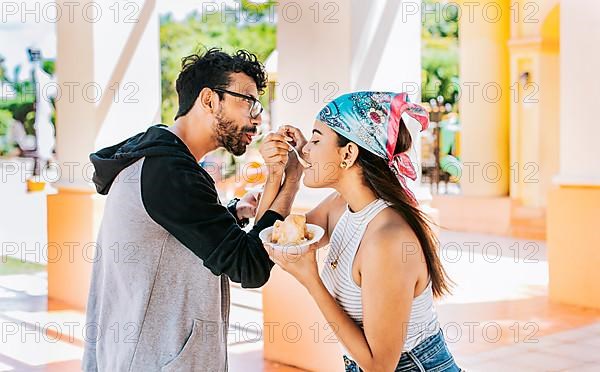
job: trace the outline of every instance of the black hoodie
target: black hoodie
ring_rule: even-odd
[[[273,264],[268,257],[258,236],[259,232],[272,225],[277,220],[283,220],[282,216],[273,211],[267,211],[248,233],[241,229],[234,210],[229,210],[220,203],[213,179],[197,162],[185,144],[164,125],[159,124],[120,143],[89,155],[95,169],[93,179],[98,193],[110,196],[110,189],[117,176],[124,176],[121,172],[143,157],[144,161],[140,180],[129,180],[133,182],[139,182],[142,201],[148,215],[202,260],[204,265],[216,275],[227,274],[233,281],[241,283],[245,287],[257,287],[263,285],[268,279]],[[122,214],[125,220],[129,214],[126,209]]]

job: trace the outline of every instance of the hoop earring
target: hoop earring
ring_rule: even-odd
[[[341,168],[344,169],[348,166],[347,162],[346,161],[342,161],[340,165]]]

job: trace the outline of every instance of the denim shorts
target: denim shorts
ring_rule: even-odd
[[[436,335],[431,336],[424,340],[411,350],[403,353],[394,372],[443,372],[460,372],[461,370],[455,362],[445,342],[441,329]],[[344,354],[345,372],[357,372],[362,371],[354,361]]]

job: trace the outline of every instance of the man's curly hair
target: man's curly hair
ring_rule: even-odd
[[[231,55],[224,52],[219,48],[212,48],[207,50],[204,54],[193,54],[182,58],[182,69],[176,81],[176,90],[178,95],[179,107],[175,120],[181,116],[186,115],[192,108],[201,90],[206,87],[225,89],[230,83],[230,74],[241,72],[252,78],[256,84],[259,93],[263,92],[267,84],[267,75],[262,64],[260,63],[255,55],[245,50],[239,50]]]

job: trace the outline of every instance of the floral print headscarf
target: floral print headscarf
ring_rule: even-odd
[[[317,115],[317,119],[323,122],[340,135],[355,143],[362,148],[388,161],[388,165],[397,177],[401,185],[416,205],[416,199],[414,193],[407,187],[406,176],[414,181],[417,177],[416,171],[410,158],[408,152],[395,153],[396,146],[402,115],[406,114],[420,123],[420,131],[426,130],[429,124],[428,114],[424,107],[409,102],[407,93],[402,93],[362,91],[345,94],[338,97],[326,105]]]

